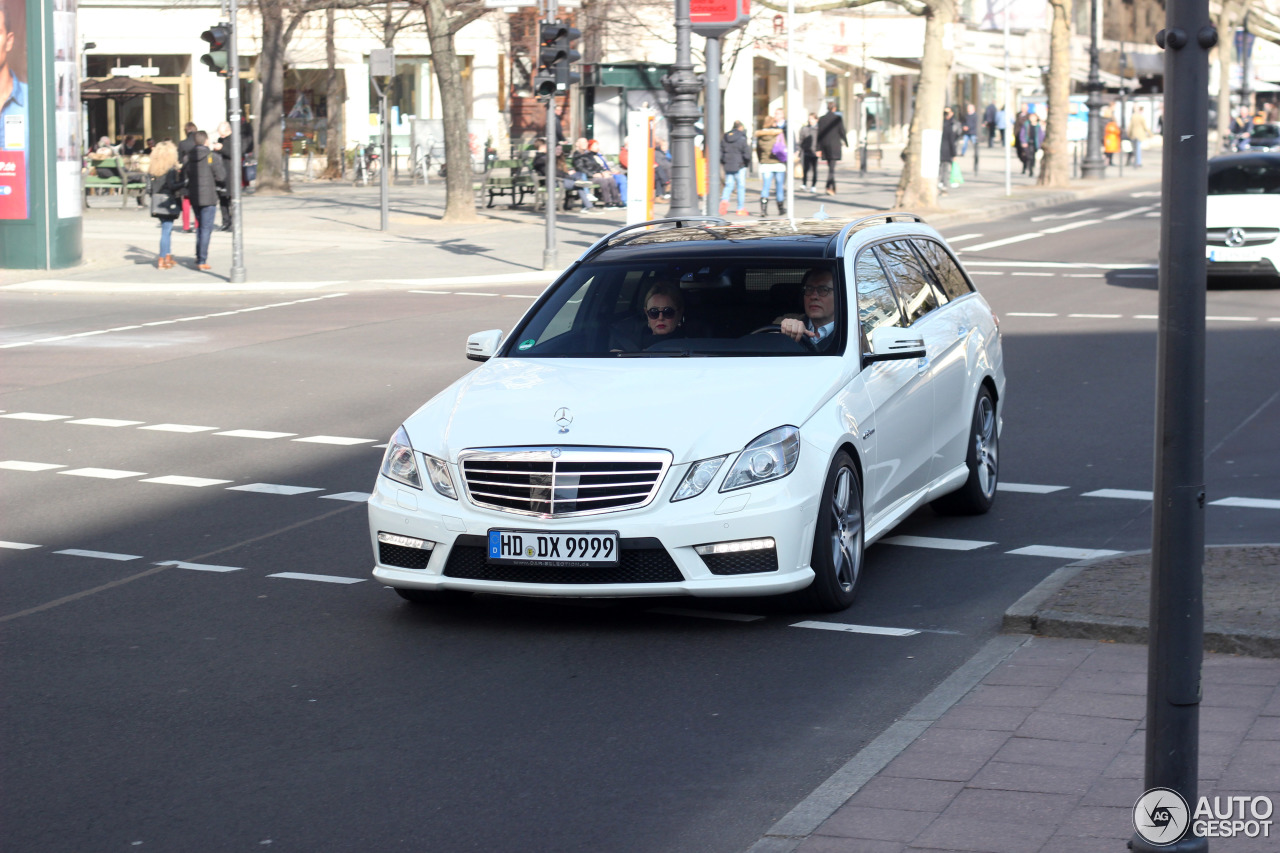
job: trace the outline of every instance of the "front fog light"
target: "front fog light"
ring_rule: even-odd
[[[377,535],[378,543],[429,551],[433,549],[435,543],[426,540],[390,533],[379,531]]]
[[[673,502],[688,499],[702,493],[710,484],[728,456],[722,456],[712,459],[702,460],[692,463],[681,484],[671,499]]]
[[[695,546],[695,552],[701,556],[764,550],[771,550],[775,548],[775,540],[770,537],[715,543]]]

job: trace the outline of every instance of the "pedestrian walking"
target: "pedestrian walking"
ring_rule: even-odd
[[[976,146],[979,121],[979,117],[974,104],[967,104],[965,115],[961,121],[962,143],[959,155],[963,157],[971,145]]]
[[[1103,112],[1106,122],[1103,132],[1103,148],[1107,165],[1114,165],[1115,155],[1121,151],[1121,132],[1120,127],[1109,110]]]
[[[836,103],[830,100],[827,104],[827,111],[818,121],[816,133],[817,149],[821,157],[827,163],[827,176],[825,191],[827,195],[836,195],[835,167],[841,159],[843,148],[848,145],[846,131],[842,117],[836,110]]]
[[[761,196],[760,200],[761,216],[767,216],[771,188],[776,184],[776,197],[779,216],[786,214],[785,186],[785,176],[788,156],[786,137],[773,117],[768,117],[765,121],[765,127],[755,133],[755,144],[761,179]]]
[[[155,146],[152,151],[148,168],[149,207],[151,216],[159,220],[161,232],[159,251],[156,262],[157,269],[169,269],[175,265],[171,250],[171,236],[173,224],[180,214],[184,195],[183,176],[176,146],[171,141],[165,140]]]
[[[953,183],[952,178],[952,166],[957,154],[957,145],[961,135],[961,127],[951,107],[944,107],[939,153],[940,160],[938,182],[940,191],[945,194]]]
[[[1012,129],[1013,133],[1013,141],[1015,149],[1015,153],[1019,160],[1025,164],[1025,156],[1022,130],[1028,119],[1029,115],[1025,107],[1021,107],[1017,113],[1014,120]]]
[[[736,187],[737,201],[736,213],[740,216],[749,215],[746,205],[746,174],[751,162],[751,147],[742,121],[734,121],[731,130],[724,135],[721,147],[721,165],[726,175],[718,212],[723,216],[728,212],[731,197]]]
[[[996,110],[995,127],[999,134],[1001,147],[1004,148],[1008,143],[1007,138],[1008,118],[1006,110],[1002,107]]]
[[[983,125],[987,131],[989,148],[993,147],[997,126],[997,118],[998,110],[996,104],[993,102],[987,105],[984,111],[983,120]]]
[[[1142,168],[1142,144],[1152,136],[1146,121],[1143,107],[1140,105],[1135,107],[1134,112],[1130,119],[1128,134],[1132,149],[1130,155],[1131,161],[1135,168]]]
[[[1037,113],[1030,113],[1023,124],[1019,134],[1019,150],[1023,165],[1022,174],[1034,176],[1036,163],[1042,149],[1044,137],[1044,128]]]
[[[222,159],[224,171],[228,176],[239,174],[232,164],[231,136],[232,130],[229,122],[221,122],[217,129],[219,136],[216,142],[212,147]],[[230,187],[229,179],[224,185],[219,195],[219,204],[221,211],[221,231],[227,232],[232,230]]]
[[[817,128],[818,120],[816,113],[809,113],[806,125],[801,128],[798,137],[798,144],[802,162],[802,188],[806,191],[812,193],[816,192],[816,183],[818,171]]]
[[[185,164],[195,146],[194,135],[199,128],[192,122],[187,122],[184,126],[183,131],[185,135],[183,140],[177,142],[177,151],[180,163]],[[189,198],[184,196],[182,203],[182,222],[184,234],[192,232],[191,223],[192,210]]]
[[[188,199],[198,222],[196,253],[196,268],[202,270],[212,269],[208,263],[208,248],[218,208],[218,183],[225,183],[227,178],[221,157],[208,148],[208,135],[203,131],[196,130],[191,137],[194,146],[184,162],[184,177]]]

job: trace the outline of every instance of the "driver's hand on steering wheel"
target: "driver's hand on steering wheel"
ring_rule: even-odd
[[[817,334],[807,329],[804,322],[800,320],[792,318],[782,320],[780,324],[780,332],[793,340],[797,342],[803,342],[807,339],[817,339]]]

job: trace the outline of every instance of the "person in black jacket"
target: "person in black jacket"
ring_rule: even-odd
[[[728,212],[730,198],[736,185],[737,195],[737,214],[741,216],[749,215],[745,205],[746,192],[746,173],[752,161],[752,146],[746,135],[744,124],[740,121],[735,121],[730,131],[724,135],[721,148],[721,163],[725,176],[725,180],[719,207],[719,212],[721,216]]]
[[[209,150],[207,133],[197,130],[192,137],[195,145],[184,163],[184,177],[191,206],[196,211],[198,224],[196,265],[199,270],[207,270],[211,268],[207,261],[209,243],[218,207],[218,184],[225,184],[227,177],[221,157]]]
[[[951,108],[945,107],[940,142],[939,189],[942,193],[946,193],[951,182],[952,163],[957,155],[957,144],[961,135],[961,128]]]
[[[166,140],[155,146],[150,157],[147,180],[150,200],[150,215],[159,220],[161,229],[160,245],[156,263],[158,269],[169,269],[175,265],[171,250],[171,239],[172,225],[180,213],[184,188],[181,168],[176,147],[172,142]]]
[[[800,129],[798,137],[799,146],[802,157],[802,188],[811,193],[816,193],[816,183],[818,171],[819,153],[817,149],[817,130],[818,118],[816,114],[810,112],[806,125]]]
[[[193,138],[198,129],[194,122],[187,122],[184,126],[183,130],[185,138],[177,143],[177,152],[180,164],[185,164],[195,145]],[[189,199],[184,196],[182,202],[182,223],[184,233],[191,233],[191,207]]]
[[[841,116],[836,110],[835,101],[829,101],[827,105],[828,110],[818,121],[816,135],[817,149],[828,168],[825,192],[829,195],[836,195],[835,167],[841,158],[843,149],[847,144],[846,130]]]
[[[232,130],[229,122],[221,122],[217,129],[219,136],[213,148],[222,159],[224,170],[228,178],[219,197],[219,204],[221,211],[221,231],[227,232],[232,230],[230,195],[230,176],[238,174],[232,163],[231,136]]]

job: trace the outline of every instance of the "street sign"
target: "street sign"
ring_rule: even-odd
[[[698,35],[708,38],[718,38],[729,32],[746,24],[750,17],[750,0],[690,0],[690,17],[692,24],[692,31]]]
[[[395,75],[395,68],[394,49],[388,48],[370,50],[369,58],[370,74],[376,77],[391,77]]]

